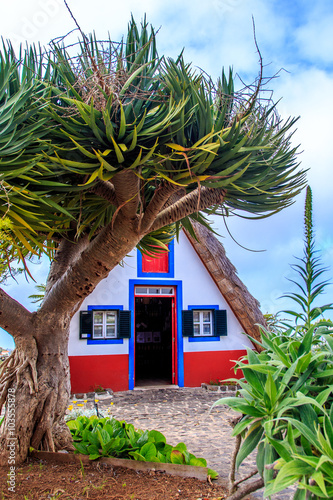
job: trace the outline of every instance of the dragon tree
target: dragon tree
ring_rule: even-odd
[[[135,246],[144,252],[164,248],[182,226],[191,231],[191,219],[207,225],[209,214],[216,213],[226,217],[231,213],[251,217],[267,217],[289,206],[304,185],[305,173],[299,169],[297,151],[290,141],[296,119],[280,120],[275,105],[261,98],[262,78],[242,91],[235,91],[232,72],[223,73],[215,85],[205,73],[184,62],[183,53],[175,60],[158,55],[154,30],[145,21],[139,26],[131,19],[126,39],[120,43],[96,40],[95,35],[83,36],[75,49],[54,42],[46,52],[30,47],[16,55],[10,45],[4,45],[0,55],[0,217],[8,222],[2,224],[1,261],[10,263],[16,261],[29,272],[29,259],[47,255],[51,261],[44,300],[37,312],[30,312],[0,288],[0,326],[14,337],[16,348],[0,370],[0,409],[15,392],[16,458],[18,464],[26,458],[29,447],[46,450],[71,449],[71,438],[63,418],[70,394],[70,380],[67,348],[70,321],[84,299]],[[6,465],[8,456],[7,439],[11,416],[7,409],[0,430],[1,463]]]

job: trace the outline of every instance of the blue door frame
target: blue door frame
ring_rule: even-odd
[[[180,387],[184,387],[184,365],[183,348],[182,325],[182,319],[181,314],[182,308],[182,281],[166,280],[136,279],[131,279],[129,282],[129,308],[131,312],[131,336],[129,340],[129,390],[133,390],[135,383],[135,374],[134,370],[135,354],[135,316],[134,318],[135,300],[134,289],[136,285],[157,286],[173,286],[176,290],[176,315],[177,335],[176,339],[177,343],[177,356],[176,363],[178,386]]]

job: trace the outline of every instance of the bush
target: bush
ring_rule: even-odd
[[[166,437],[160,432],[155,430],[145,431],[139,429],[135,429],[133,425],[113,418],[104,418],[80,416],[75,420],[70,420],[67,424],[71,431],[73,437],[74,445],[78,453],[88,455],[92,461],[101,457],[114,457],[153,462],[181,464],[206,467],[208,462],[203,458],[198,458],[188,452],[185,443],[180,443],[174,447],[166,443]],[[218,476],[217,472],[208,468],[208,474],[213,480]]]
[[[329,498],[333,498],[333,343],[331,324],[323,321],[308,328],[305,334],[300,336],[294,328],[278,334],[262,329],[262,352],[256,353],[249,349],[247,355],[236,364],[236,369],[243,370],[244,378],[238,382],[241,387],[237,397],[220,399],[214,405],[225,404],[242,414],[233,431],[233,435],[238,437],[234,464],[236,468],[257,448],[257,469],[262,479],[261,485],[265,486],[264,496],[270,496],[297,482],[297,489],[294,500]],[[232,476],[230,488],[231,492],[235,491],[235,482]]]

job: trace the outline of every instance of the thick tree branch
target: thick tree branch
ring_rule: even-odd
[[[8,295],[4,290],[0,288],[0,326],[15,338],[24,335],[31,333],[31,325],[32,313],[25,308],[17,301]]]
[[[163,183],[156,189],[152,198],[144,214],[140,227],[142,232],[146,232],[150,227],[155,220],[162,208],[164,208],[170,197],[181,189],[183,189],[178,186],[170,183]]]
[[[222,189],[206,188],[204,187],[200,189],[198,188],[192,192],[184,196],[170,206],[162,210],[149,230],[149,232],[154,231],[172,223],[180,220],[191,214],[212,206],[223,203],[225,195],[225,191]]]
[[[186,190],[185,188],[181,188],[180,190],[172,194],[163,206],[163,209],[165,209],[172,205],[180,199],[186,195]]]
[[[133,220],[126,217],[120,212],[115,221],[102,229],[99,233],[68,267],[66,271],[53,285],[40,308],[39,313],[46,314],[55,310],[63,311],[67,311],[70,317],[71,317],[85,298],[90,295],[100,281],[105,278],[114,267],[119,264],[126,255],[135,247],[142,237],[137,231],[138,222],[137,217]]]
[[[114,186],[113,185],[110,181],[103,181],[99,178],[94,186],[93,185],[90,191],[95,194],[99,196],[109,202],[111,205],[118,206],[117,198]]]
[[[54,284],[67,270],[70,265],[77,259],[82,252],[89,244],[88,236],[83,236],[76,242],[65,239],[61,241],[58,248],[54,259],[51,264],[49,274],[47,280],[45,296],[46,297]]]
[[[127,170],[117,173],[112,179],[116,195],[117,205],[125,217],[132,219],[136,216],[139,204],[140,196],[140,183],[139,178],[133,171]]]

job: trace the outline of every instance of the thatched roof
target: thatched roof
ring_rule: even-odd
[[[201,225],[192,221],[193,226],[197,237],[199,241],[197,241],[185,230],[186,235],[225,299],[237,318],[245,332],[260,342],[260,332],[257,324],[265,325],[266,323],[260,308],[260,304],[250,293],[244,284],[239,278],[236,269],[226,255],[225,249],[220,241],[208,229]]]

